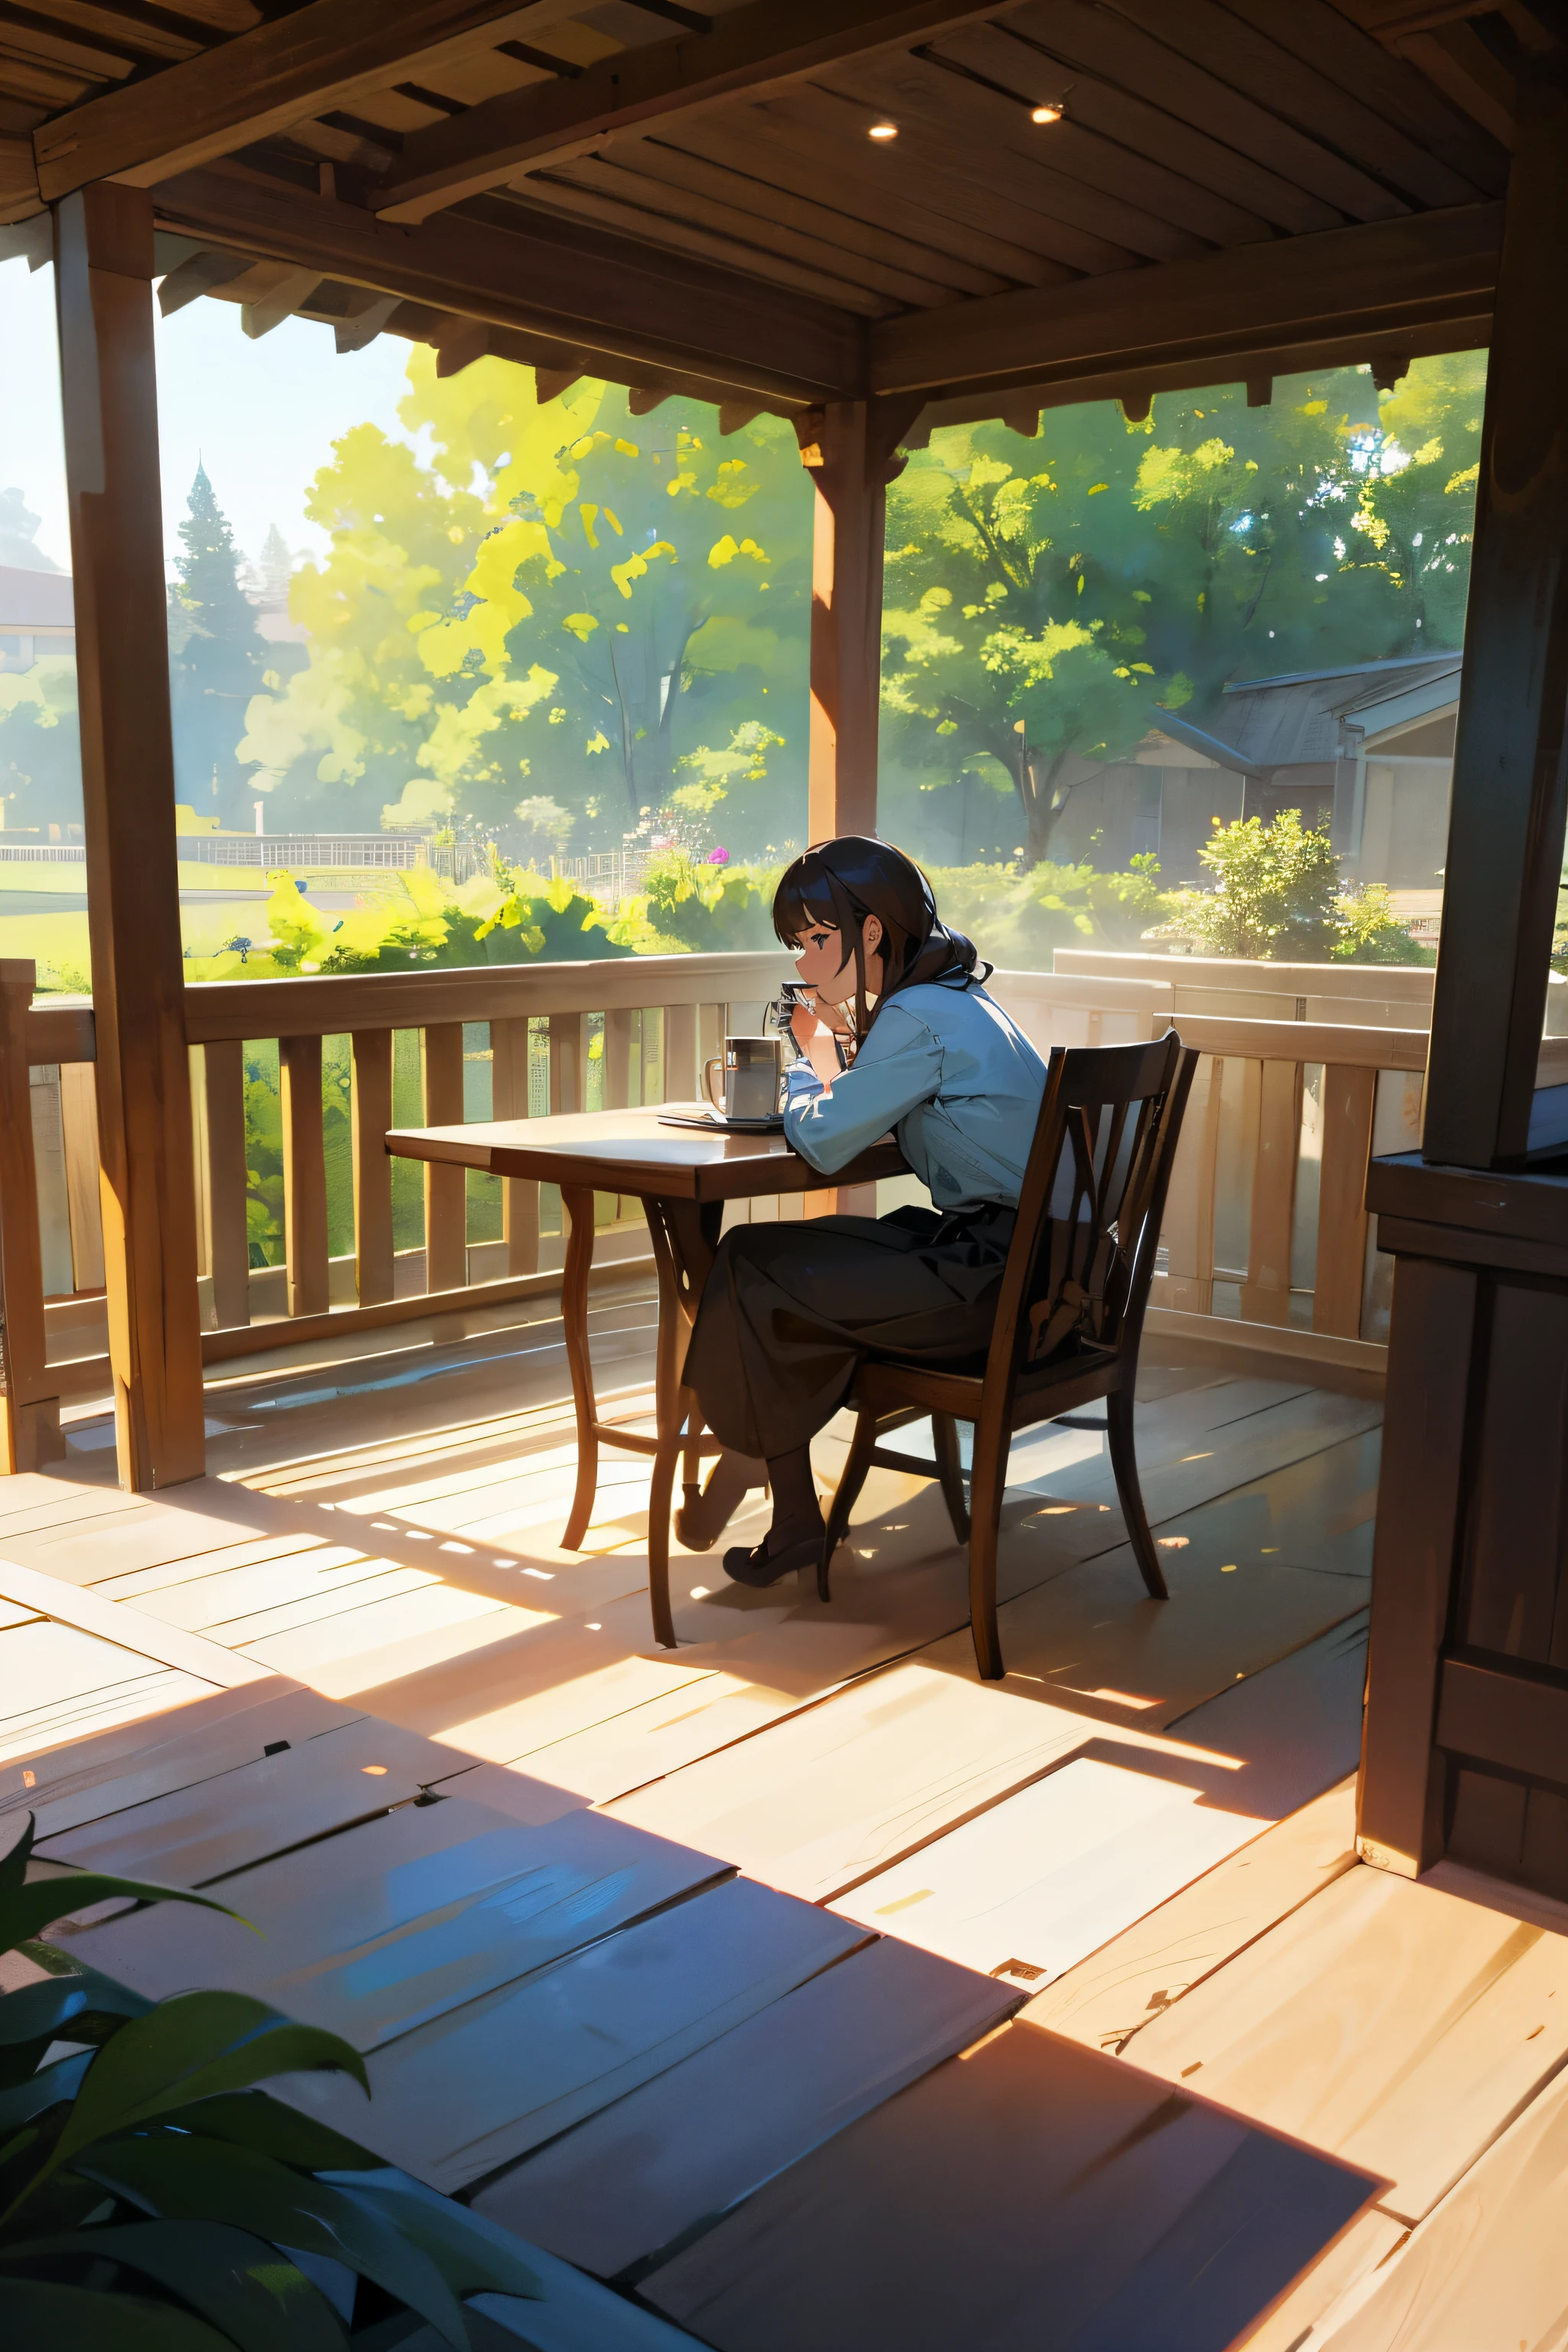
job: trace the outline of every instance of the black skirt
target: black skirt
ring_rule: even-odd
[[[994,1204],[944,1215],[929,1209],[903,1208],[882,1219],[843,1216],[737,1226],[725,1234],[703,1293],[682,1377],[698,1396],[707,1424],[724,1444],[751,1456],[776,1456],[805,1445],[844,1403],[861,1357],[881,1351],[936,1362],[973,1358],[986,1348],[1015,1218],[1014,1209]]]

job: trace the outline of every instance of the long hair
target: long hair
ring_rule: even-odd
[[[775,934],[788,947],[815,922],[835,929],[852,945],[856,969],[855,1034],[861,1043],[879,1009],[900,989],[955,974],[973,975],[979,958],[972,941],[940,922],[931,885],[915,863],[894,846],[872,837],[847,835],[811,847],[786,869],[777,887],[772,912]],[[883,987],[874,1012],[868,1007],[863,923],[873,914],[882,924]]]

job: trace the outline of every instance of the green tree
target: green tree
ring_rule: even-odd
[[[1148,419],[1131,425],[1109,403],[1047,413],[1035,443],[994,424],[939,431],[890,491],[884,688],[887,744],[894,774],[928,790],[972,772],[1017,797],[1026,862],[1045,857],[1070,797],[1171,709],[1212,725],[1227,681],[1454,646],[1461,633],[1485,355],[1415,363],[1399,393],[1378,396],[1365,369],[1276,385],[1271,405],[1250,409],[1241,387],[1160,397]]]
[[[723,441],[698,404],[668,403],[651,418],[631,418],[624,391],[589,383],[541,408],[529,370],[489,358],[443,382],[422,350],[412,357],[402,422],[428,441],[430,463],[367,425],[344,436],[313,485],[308,512],[331,536],[328,558],[293,574],[289,610],[310,634],[309,667],[254,699],[244,749],[297,815],[342,824],[449,819],[498,833],[516,853],[541,855],[539,835],[564,845],[544,803],[565,811],[589,837],[616,843],[675,787],[687,752],[800,706],[773,735],[798,746],[788,782],[803,793],[811,495],[786,425],[764,418]],[[777,794],[743,771],[728,786],[741,814],[773,824]]]
[[[175,560],[179,581],[169,591],[169,632],[176,797],[203,814],[217,815],[231,827],[244,821],[248,767],[236,749],[244,732],[247,706],[263,678],[267,649],[239,580],[237,551],[204,467],[198,466],[179,533],[184,552]]]

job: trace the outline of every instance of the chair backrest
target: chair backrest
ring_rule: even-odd
[[[987,1373],[1010,1377],[1071,1347],[1121,1354],[1138,1344],[1153,1271],[1165,1197],[1184,1108],[1199,1056],[1172,1031],[1155,1043],[1054,1050],[1020,1193],[1016,1224],[1003,1279]]]

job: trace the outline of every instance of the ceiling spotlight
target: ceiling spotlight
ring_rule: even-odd
[[[1034,123],[1042,125],[1055,123],[1062,119],[1065,108],[1059,103],[1047,103],[1037,106],[1031,110],[1030,119]]]
[[[881,121],[869,127],[868,134],[871,139],[881,142],[891,141],[899,135],[897,124],[888,121]]]

